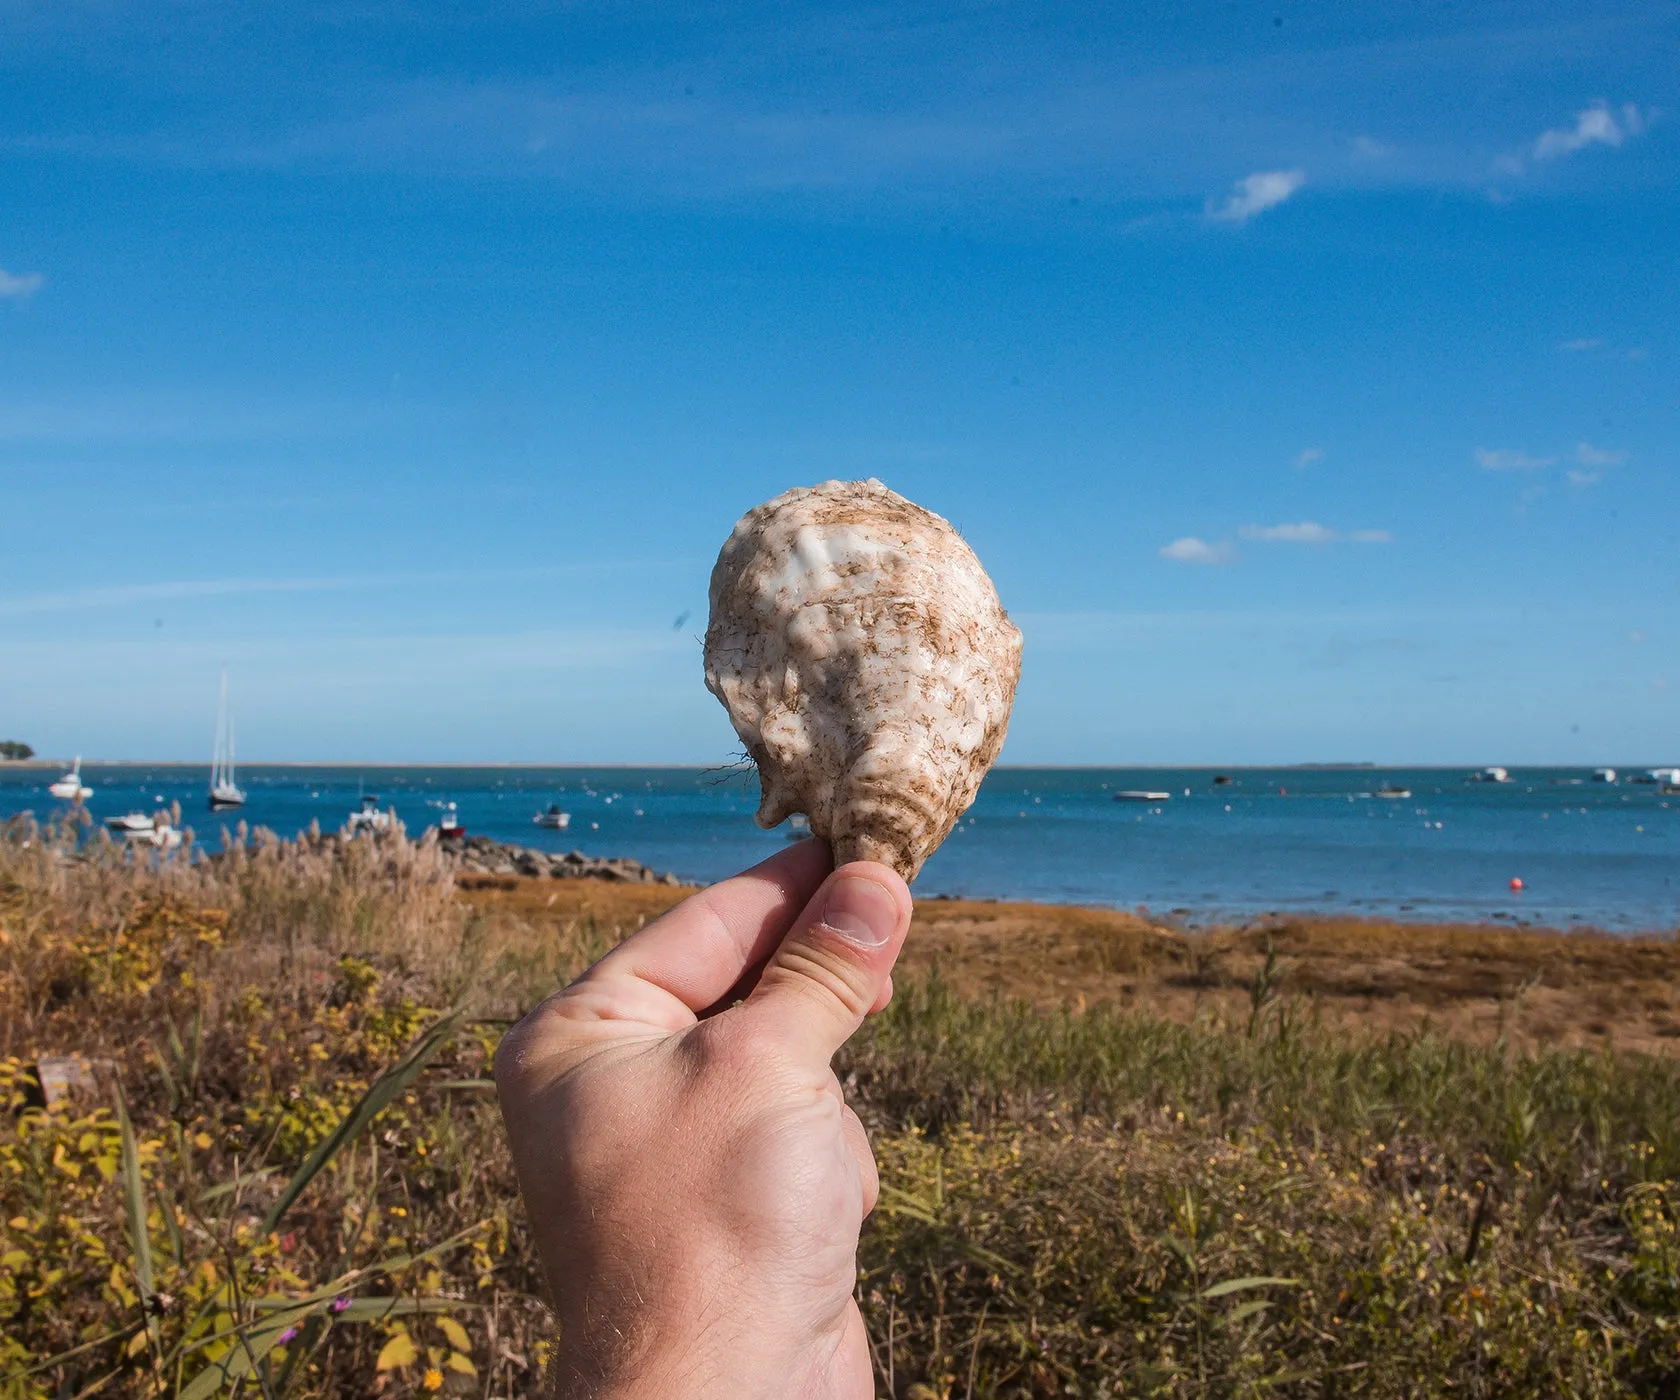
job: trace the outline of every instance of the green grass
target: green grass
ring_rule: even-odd
[[[1672,1061],[1606,1051],[1532,1054],[1425,1033],[1375,1041],[1330,1031],[1262,969],[1243,1016],[1185,1024],[1098,1007],[1076,1014],[959,997],[935,975],[906,983],[836,1065],[877,1146],[884,1197],[862,1240],[860,1290],[884,1396],[954,1399],[1057,1396],[1680,1396],[1680,1072]],[[461,905],[434,850],[400,841],[274,843],[197,868],[139,863],[100,843],[74,856],[63,835],[19,824],[0,837],[0,1319],[0,1398],[202,1396],[539,1395],[547,1325],[485,1074],[501,1024],[631,930],[608,920],[539,925]],[[107,1061],[116,1091],[54,1111],[24,1110],[25,1067],[35,1054],[73,1050]]]

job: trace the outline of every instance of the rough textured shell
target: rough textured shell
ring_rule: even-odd
[[[877,858],[912,878],[970,804],[1004,740],[1020,666],[1021,640],[976,556],[949,522],[872,481],[828,483],[787,492],[745,514],[723,546],[712,574],[705,661],[707,687],[723,702],[761,777],[760,826],[773,826],[795,811],[808,813],[812,831],[831,840],[837,861]]]

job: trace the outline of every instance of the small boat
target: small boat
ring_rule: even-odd
[[[1592,775],[1592,781],[1611,784],[1617,783],[1617,772],[1613,767],[1594,768]]]
[[[128,839],[137,844],[148,844],[162,850],[174,850],[182,844],[183,837],[181,831],[173,826],[167,813],[160,810],[157,814],[150,829],[131,833]]]
[[[1649,779],[1665,788],[1673,788],[1680,787],[1680,767],[1662,767],[1649,770]]]
[[[138,811],[134,811],[123,815],[107,818],[104,823],[106,829],[115,834],[130,836],[143,833],[148,834],[152,833],[155,827],[154,817]]]
[[[786,832],[786,839],[790,841],[801,840],[810,835],[810,828],[808,815],[801,813],[794,813],[788,820],[788,828]]]
[[[80,756],[77,755],[71,770],[50,785],[48,791],[53,796],[68,801],[81,801],[92,795],[93,790],[83,784],[80,775]]]
[[[392,817],[391,813],[380,810],[378,795],[367,794],[361,797],[359,808],[351,812],[346,822],[346,831],[353,836],[365,831],[375,833],[384,832],[390,828]]]
[[[1170,800],[1172,793],[1164,791],[1138,790],[1121,790],[1114,793],[1114,801],[1158,802]]]
[[[466,831],[457,814],[457,806],[455,802],[450,802],[438,823],[438,832],[440,839],[461,839],[465,837]]]
[[[150,845],[160,849],[170,850],[180,847],[183,838],[181,831],[173,826],[169,812],[160,805],[152,815],[137,811],[106,819],[104,825],[111,833],[122,837],[132,844]]]
[[[1408,788],[1396,786],[1386,786],[1377,790],[1375,795],[1379,798],[1393,800],[1407,799],[1412,797],[1412,791]]]
[[[228,705],[227,673],[223,671],[221,678],[221,686],[208,799],[209,808],[214,811],[238,808],[244,805],[247,797],[235,782],[234,749],[234,728]]]
[[[1223,786],[1232,784],[1233,780],[1232,775],[1222,774],[1216,774],[1212,781],[1214,786]]]
[[[564,811],[556,804],[551,804],[546,810],[537,814],[533,819],[534,823],[540,827],[559,830],[567,828],[571,819],[570,814]]]
[[[1507,769],[1499,766],[1490,766],[1470,775],[1469,781],[1483,783],[1509,783],[1511,779]]]

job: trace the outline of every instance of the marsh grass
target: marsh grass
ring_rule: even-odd
[[[1680,1155],[1680,1073],[1669,1059],[1597,1049],[1533,1053],[1503,1038],[1479,1045],[1432,1030],[1363,1038],[1320,1022],[1287,957],[1259,955],[1244,993],[1185,1023],[1101,1004],[1079,1011],[957,991],[939,969],[912,977],[836,1064],[877,1145],[884,1196],[862,1242],[860,1292],[882,1392],[904,1399],[1043,1396],[1642,1396],[1680,1393],[1676,1214]],[[505,1022],[591,961],[652,911],[540,919],[541,892],[524,912],[457,899],[446,859],[426,843],[240,833],[211,859],[151,862],[77,833],[14,824],[0,841],[0,1397],[538,1395],[547,1325],[485,1076]],[[101,1067],[103,1091],[47,1110],[29,1105],[35,1056],[79,1051]]]

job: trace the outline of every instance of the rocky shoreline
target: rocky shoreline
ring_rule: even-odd
[[[460,873],[465,876],[498,877],[515,876],[536,879],[593,879],[623,883],[678,885],[682,883],[673,873],[662,873],[633,859],[590,857],[577,850],[559,854],[498,842],[484,836],[470,835],[464,838],[440,840],[440,850],[458,855]]]

